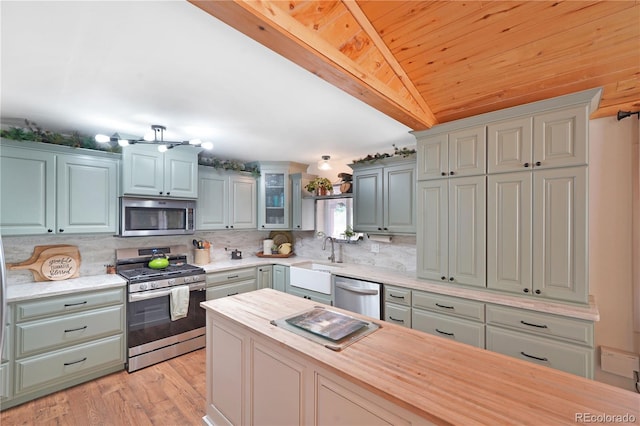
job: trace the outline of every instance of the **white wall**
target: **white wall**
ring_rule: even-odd
[[[590,291],[594,296],[600,312],[601,320],[595,325],[595,337],[597,349],[603,345],[632,352],[636,346],[633,325],[633,262],[638,263],[637,254],[634,260],[633,245],[633,226],[632,191],[634,176],[637,180],[638,171],[633,169],[634,163],[633,152],[638,143],[638,121],[634,117],[619,121],[614,116],[590,121],[589,173],[589,269]],[[596,380],[633,390],[633,380],[603,372],[599,367],[599,349],[596,353]]]

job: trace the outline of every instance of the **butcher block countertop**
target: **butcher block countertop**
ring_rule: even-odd
[[[474,424],[526,424],[539,425],[589,423],[640,423],[640,395],[612,386],[406,328],[380,321],[381,328],[339,352],[332,351],[313,341],[271,324],[271,321],[307,310],[317,305],[311,301],[269,289],[203,302],[204,308],[230,320],[241,327],[258,334],[349,381],[429,421],[439,424],[469,425]],[[328,309],[358,317],[358,315],[333,307]]]

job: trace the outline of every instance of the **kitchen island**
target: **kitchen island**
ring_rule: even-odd
[[[203,418],[204,424],[344,424],[569,424],[593,422],[632,423],[640,421],[640,395],[573,375],[391,324],[381,323],[379,329],[340,351],[335,351],[279,326],[273,325],[272,321],[311,309],[313,302],[269,289],[261,290],[201,303],[207,312],[207,415]],[[331,310],[366,319],[332,306]]]

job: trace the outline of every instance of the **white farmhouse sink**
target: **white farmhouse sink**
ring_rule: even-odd
[[[290,266],[290,285],[296,287],[314,291],[325,294],[331,294],[331,285],[332,273],[340,270],[341,266],[334,264],[328,264],[317,262],[308,261],[294,264]]]

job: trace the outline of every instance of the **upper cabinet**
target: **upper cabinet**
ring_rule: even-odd
[[[161,153],[154,144],[136,144],[123,147],[123,195],[137,195],[157,197],[198,198],[198,157],[199,149],[188,146],[180,146]]]
[[[314,230],[315,226],[314,220],[315,218],[315,202],[313,198],[310,198],[311,194],[304,187],[317,176],[304,173],[294,173],[290,175],[291,185],[291,230]]]
[[[416,167],[415,158],[408,159],[404,158],[398,160],[392,158],[365,165],[352,164],[353,176],[354,231],[358,232],[381,233],[404,233],[408,234],[416,232],[415,224],[416,206],[415,195]]]
[[[588,117],[597,107],[602,92],[599,88],[442,124],[425,131],[415,132],[418,149],[418,203],[417,275],[422,278],[482,287],[497,291],[544,299],[587,304],[589,295],[588,274]],[[479,176],[459,178],[466,173]],[[486,145],[482,143],[486,130]]]
[[[417,174],[417,179],[421,180],[450,177],[481,175],[486,172],[486,134],[485,125],[468,128],[418,139]]]
[[[560,109],[533,116],[516,118],[489,124],[487,128],[488,136],[488,173],[494,173],[518,171],[536,168],[550,168],[583,165],[587,165],[588,145],[587,135],[588,129],[588,106],[582,106]]]
[[[288,162],[271,161],[255,163],[260,169],[260,175],[258,197],[258,229],[264,230],[271,229],[292,229],[291,216],[291,195],[292,197],[290,175],[296,173],[304,173],[308,166],[303,164]]]
[[[196,230],[244,229],[255,229],[257,225],[257,186],[256,179],[246,174],[231,172],[219,171],[211,167],[199,166],[199,184],[196,219]]]
[[[120,155],[36,143],[7,141],[3,140],[0,153],[0,232],[4,235],[22,235],[68,233],[115,233],[117,229],[117,194]]]

